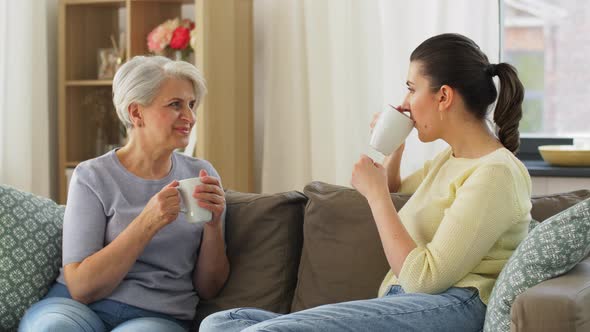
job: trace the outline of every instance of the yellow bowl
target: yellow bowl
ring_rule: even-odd
[[[538,149],[543,159],[549,164],[557,166],[590,166],[590,148],[586,147],[587,148],[576,147],[572,145],[546,145],[542,146],[539,146]]]

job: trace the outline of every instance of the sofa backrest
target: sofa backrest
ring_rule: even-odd
[[[548,195],[540,195],[532,197],[532,218],[541,222],[554,215],[590,197],[590,190],[579,190],[570,192],[550,194]]]
[[[303,239],[303,215],[307,198],[302,194],[296,191],[269,195],[244,193],[229,191],[226,194],[227,209],[226,220],[226,250],[230,264],[230,276],[225,286],[217,297],[209,301],[202,301],[198,304],[195,324],[197,328],[202,319],[211,313],[230,308],[249,306],[260,308],[280,313],[286,313],[290,311],[291,302],[296,285],[296,280]]]
[[[378,287],[388,268],[379,237],[366,199],[353,189],[319,182],[313,182],[305,187],[304,194],[295,192],[267,195],[228,192],[227,249],[231,267],[230,278],[219,296],[211,301],[204,301],[198,306],[196,324],[208,314],[220,310],[244,306],[258,307],[282,313],[299,310],[327,303],[369,298],[377,296]],[[532,217],[540,221],[590,197],[590,190],[580,190],[573,192],[533,197]],[[392,194],[392,200],[399,210],[407,200],[408,196]]]
[[[377,290],[389,268],[371,211],[365,198],[356,190],[315,181],[305,187],[304,192],[308,199],[305,211],[303,230],[304,234],[304,241],[296,288],[291,310],[297,311],[323,304],[369,298],[377,296]],[[397,209],[401,209],[410,196],[393,194],[392,199]]]

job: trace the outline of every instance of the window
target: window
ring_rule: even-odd
[[[525,97],[523,105],[523,117],[520,128],[523,135],[557,137],[590,137],[590,57],[590,26],[586,22],[590,14],[590,1],[566,0],[501,0],[502,30],[502,61],[510,63],[515,66],[525,87]]]

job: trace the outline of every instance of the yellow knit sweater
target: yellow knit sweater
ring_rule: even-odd
[[[391,270],[386,276],[379,290],[379,296],[383,296],[391,285],[401,285],[406,293],[416,292],[434,294],[442,292],[451,287],[474,287],[478,289],[482,302],[487,303],[497,277],[514,250],[527,234],[531,216],[531,181],[527,169],[509,150],[502,148],[478,159],[455,158],[450,148],[441,153],[433,160],[426,163],[423,168],[402,181],[400,193],[413,193],[412,197],[399,212],[402,222],[417,246],[407,257],[397,278]]]

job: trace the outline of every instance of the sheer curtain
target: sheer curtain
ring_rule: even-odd
[[[492,61],[497,61],[499,45],[498,1],[438,0],[400,1],[376,0],[319,0],[289,1],[255,0],[255,113],[256,179],[261,192],[301,190],[307,182],[317,180],[348,186],[352,167],[363,152],[380,161],[383,157],[368,148],[369,124],[372,115],[388,103],[400,103],[405,93],[405,83],[410,53],[420,42],[432,35],[445,32],[463,33],[476,41]],[[402,167],[402,176],[418,168],[446,145],[442,142],[422,144],[414,133],[408,140]]]
[[[55,82],[55,44],[57,1],[20,0],[20,1],[0,1],[0,38],[3,46],[0,52],[0,183],[9,185],[47,197],[52,195],[52,189],[55,155],[55,141],[50,133],[55,130],[55,84],[50,86],[49,81]]]

